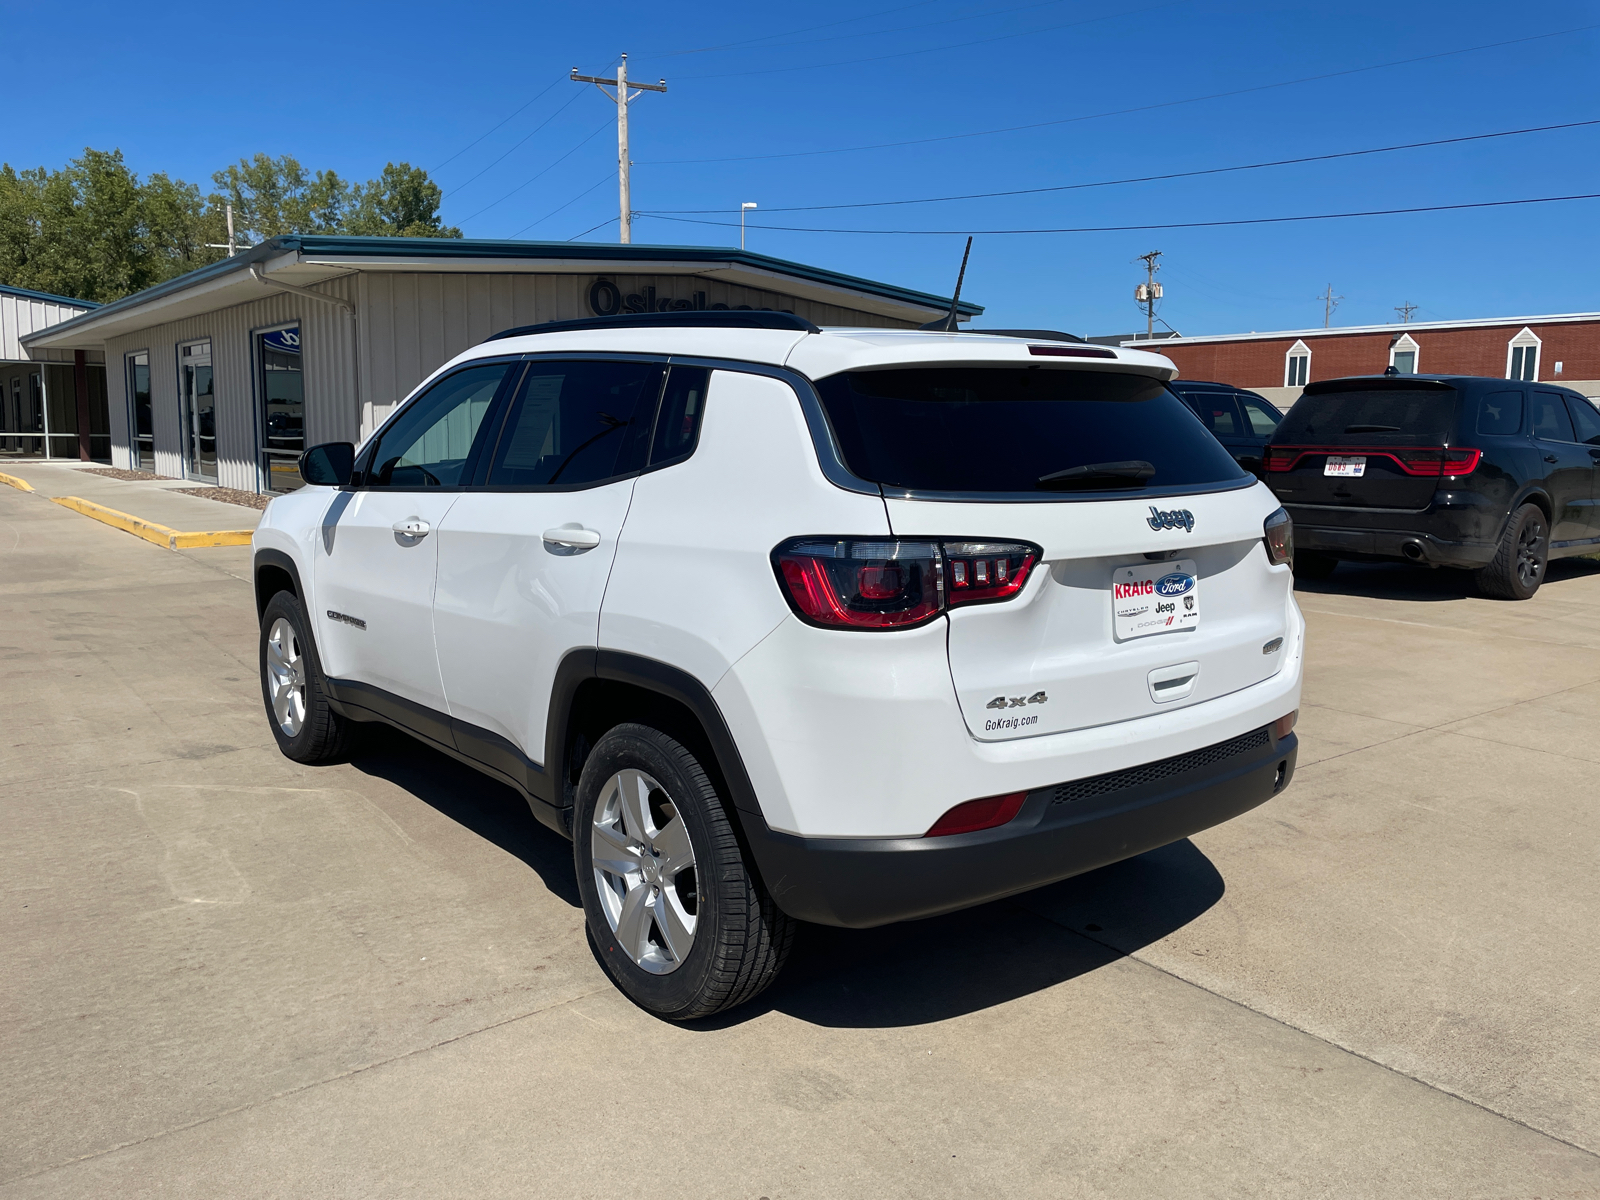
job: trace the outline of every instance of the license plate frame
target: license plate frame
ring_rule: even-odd
[[[1198,628],[1200,617],[1198,598],[1199,576],[1193,559],[1119,566],[1113,570],[1110,593],[1113,636],[1118,643],[1161,634],[1191,631]]]
[[[1325,477],[1352,478],[1360,478],[1364,476],[1367,459],[1366,455],[1353,455],[1349,456],[1329,455],[1325,461],[1323,473]]]

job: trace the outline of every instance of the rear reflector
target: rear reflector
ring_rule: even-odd
[[[980,799],[958,804],[943,815],[926,833],[927,837],[945,836],[982,830],[1006,824],[1016,817],[1028,795],[1025,791],[1011,794]]]
[[[1275,742],[1287,736],[1294,729],[1297,722],[1298,710],[1295,710],[1285,716],[1274,721],[1271,726],[1271,736]]]

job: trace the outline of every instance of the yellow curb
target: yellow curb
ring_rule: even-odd
[[[250,545],[254,530],[238,530],[189,532],[179,531],[76,497],[51,497],[53,502],[157,545],[161,545],[173,550],[192,548]]]
[[[5,474],[0,474],[0,484],[4,484],[28,492],[34,491],[34,487],[22,479]]]

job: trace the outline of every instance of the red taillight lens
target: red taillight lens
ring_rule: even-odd
[[[1408,475],[1430,477],[1467,475],[1476,470],[1483,453],[1477,449],[1436,446],[1414,447],[1313,447],[1269,446],[1265,453],[1265,465],[1268,472],[1286,472],[1292,470],[1306,457],[1320,458],[1327,455],[1356,456],[1389,460]]]
[[[773,553],[774,565],[794,610],[809,623],[831,628],[896,629],[911,627],[932,619],[951,606],[1007,600],[1021,592],[1042,551],[1030,544],[1005,542],[951,542],[802,538],[780,545]]]
[[[1292,447],[1268,447],[1265,452],[1265,467],[1270,472],[1286,472],[1292,469],[1299,457],[1301,452],[1297,449]]]
[[[979,799],[956,805],[939,818],[927,832],[926,837],[945,836],[982,830],[1006,824],[1016,817],[1026,799],[1026,791],[1011,794]]]
[[[1267,517],[1264,523],[1264,539],[1269,560],[1272,565],[1280,565],[1290,562],[1293,557],[1293,526],[1292,519],[1284,508],[1281,507]]]
[[[856,540],[800,540],[781,547],[775,554],[775,563],[796,611],[813,623],[829,627],[871,629],[903,628],[937,617],[944,607],[941,557],[936,543]]]
[[[1006,599],[1020,592],[1037,558],[1037,550],[1028,544],[991,542],[946,542],[941,544],[946,558],[947,601],[952,607],[988,600]]]

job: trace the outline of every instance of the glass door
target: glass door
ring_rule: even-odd
[[[259,375],[257,392],[262,430],[262,476],[265,491],[277,493],[293,490],[303,483],[298,471],[299,456],[304,449],[304,401],[300,330],[297,325],[256,334]]]
[[[149,353],[141,352],[127,356],[128,390],[130,409],[129,419],[131,464],[134,469],[155,472],[153,444],[153,424],[150,387]]]
[[[183,424],[185,477],[212,484],[217,483],[217,467],[214,383],[210,341],[206,340],[180,347],[180,387]]]

